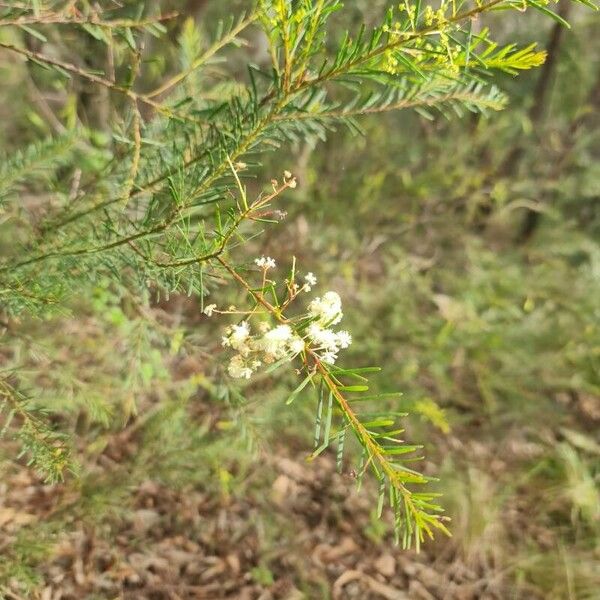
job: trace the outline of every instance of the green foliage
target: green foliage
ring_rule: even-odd
[[[326,137],[327,132],[340,123],[357,132],[359,116],[411,108],[424,116],[482,113],[503,108],[507,100],[490,76],[514,73],[541,65],[546,55],[530,44],[496,43],[488,29],[474,32],[473,21],[489,12],[533,10],[549,13],[548,7],[535,1],[493,0],[487,3],[445,2],[436,10],[419,2],[390,9],[378,26],[369,31],[364,27],[335,41],[328,33],[342,6],[338,0],[262,1],[249,13],[217,25],[210,43],[191,21],[185,21],[176,45],[167,43],[166,61],[142,52],[150,38],[176,32],[168,15],[145,14],[135,2],[103,13],[86,5],[82,11],[68,11],[58,1],[0,11],[0,49],[19,62],[19,83],[33,80],[46,89],[61,92],[58,116],[46,106],[57,135],[24,149],[8,148],[9,159],[1,166],[0,210],[3,257],[0,266],[0,295],[8,339],[25,354],[12,353],[11,368],[27,366],[18,385],[3,379],[5,414],[19,417],[5,428],[20,440],[31,464],[55,481],[67,465],[63,439],[31,409],[20,388],[48,389],[61,399],[55,409],[64,424],[83,414],[94,434],[128,420],[136,411],[136,397],[167,377],[164,349],[177,347],[171,326],[149,320],[148,310],[175,297],[190,298],[200,313],[206,298],[224,282],[240,284],[254,310],[260,303],[275,322],[288,318],[272,284],[248,285],[248,258],[239,249],[281,218],[275,204],[290,195],[298,180],[279,163],[267,177],[276,176],[270,186],[254,181],[263,162],[280,156],[286,146]],[[388,501],[395,517],[397,540],[417,546],[436,529],[447,532],[433,492],[414,492],[412,486],[430,480],[407,466],[406,455],[420,448],[398,439],[397,411],[378,407],[386,397],[369,393],[363,370],[329,365],[308,346],[301,361],[302,383],[290,399],[301,398],[309,385],[317,391],[316,454],[336,441],[339,464],[343,461],[347,432],[352,432],[362,457],[356,472],[372,471],[379,489],[378,514]],[[105,374],[61,366],[58,374],[42,372],[36,344],[20,346],[21,323],[52,319],[80,308],[91,306],[100,334],[120,341],[122,363]],[[485,270],[475,288],[436,295],[445,325],[438,333],[433,351],[448,358],[459,345],[476,355],[489,345],[482,322],[500,327],[514,309],[501,306],[481,317],[492,296],[522,275],[508,264],[503,281],[485,281]],[[515,370],[515,357],[504,353],[497,369],[472,374],[490,407],[498,394],[511,389],[503,374]],[[178,403],[148,422],[150,436],[175,442],[186,414]],[[68,29],[80,44],[93,48],[88,64],[77,60],[60,40],[50,52],[43,45],[60,28]],[[420,296],[430,300],[437,282],[425,279],[406,302],[416,318],[400,331],[424,326],[417,318]],[[249,32],[265,41],[265,55],[255,62],[242,54],[242,75],[234,69]],[[445,421],[423,395],[414,404],[443,430]],[[502,342],[517,345],[524,336],[539,333],[533,312],[530,331],[516,330]],[[374,402],[375,412],[354,410],[358,402]],[[89,96],[100,95],[103,112],[97,115]],[[295,333],[303,334],[308,323],[291,318]],[[34,400],[47,411],[50,404],[47,391]],[[167,454],[182,456],[187,447],[177,444]],[[489,255],[483,249],[473,263],[483,265]],[[64,353],[86,350],[62,342]],[[447,382],[447,374],[434,370],[433,376]],[[527,296],[524,307],[536,301]]]
[[[15,416],[22,421],[15,435],[21,446],[20,456],[27,455],[27,464],[44,476],[47,482],[54,482],[62,479],[64,470],[69,461],[69,450],[66,444],[66,436],[55,432],[46,424],[43,412],[30,406],[28,399],[11,385],[7,379],[0,379],[0,413],[3,418],[3,427],[0,431],[0,439],[10,430],[11,424]]]

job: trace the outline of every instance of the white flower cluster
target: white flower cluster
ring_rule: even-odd
[[[231,377],[249,379],[254,372],[263,364],[269,364],[275,361],[287,358],[290,360],[305,349],[305,342],[301,337],[294,333],[291,327],[285,323],[271,328],[266,324],[261,324],[261,333],[257,335],[251,335],[250,326],[246,320],[238,325],[233,325],[226,330],[226,334],[222,339],[222,346],[234,349],[238,353],[229,361],[228,372]]]
[[[213,313],[217,308],[217,305],[215,304],[209,304],[204,308],[203,312],[206,316],[211,317]]]
[[[310,315],[317,318],[317,321],[324,326],[334,325],[340,322],[343,316],[341,298],[335,291],[330,291],[325,293],[322,298],[318,297],[311,302],[308,309]]]
[[[245,320],[238,324],[228,327],[222,339],[222,345],[237,352],[229,361],[228,372],[231,377],[249,379],[256,370],[264,364],[268,364],[281,360],[291,360],[307,348],[322,361],[329,364],[334,364],[341,349],[348,348],[352,341],[351,335],[345,330],[335,331],[330,328],[339,323],[343,318],[341,298],[335,291],[328,291],[321,297],[313,298],[308,307],[308,326],[297,331],[293,328],[293,324],[282,323],[273,327],[268,322],[261,322],[258,326],[258,332],[253,334],[249,322]],[[287,281],[289,297],[288,302],[294,300],[300,291],[309,292],[317,282],[315,275],[309,272],[304,277],[304,283],[301,287],[293,281]],[[254,261],[257,266],[265,271],[276,266],[275,261],[269,257],[262,256]],[[203,310],[208,317],[218,308],[213,303]]]
[[[258,342],[259,347],[267,356],[266,362],[273,362],[273,360],[278,360],[289,355],[293,356],[303,351],[305,346],[303,339],[295,334],[289,325],[283,324],[276,327],[265,332]]]
[[[272,258],[263,256],[254,260],[255,263],[258,267],[266,270],[270,268],[275,268],[276,266],[276,261]]]
[[[341,298],[336,292],[329,291],[321,298],[315,298],[308,307],[309,315],[315,319],[308,327],[307,334],[313,350],[319,354],[321,360],[329,364],[334,364],[337,359],[340,349],[348,348],[352,341],[351,335],[345,330],[336,332],[329,328],[340,322],[343,316]]]
[[[303,286],[303,290],[307,292],[311,292],[313,285],[314,287],[317,283],[317,278],[311,271],[304,276],[305,283]]]

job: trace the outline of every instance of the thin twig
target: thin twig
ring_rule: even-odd
[[[136,100],[132,100],[133,116],[133,121],[132,125],[134,141],[134,151],[129,176],[124,188],[123,201],[124,209],[126,207],[131,197],[131,193],[138,172],[141,153],[141,119]]]
[[[7,26],[36,25],[89,25],[112,29],[117,28],[137,29],[144,28],[150,25],[174,19],[178,17],[180,13],[174,12],[164,14],[154,17],[149,17],[141,20],[129,19],[121,19],[107,20],[97,19],[93,17],[72,17],[54,13],[46,16],[42,16],[30,15],[18,17],[14,19],[6,19],[0,20],[0,27]]]
[[[175,75],[154,90],[146,94],[146,98],[153,98],[164,93],[179,83],[186,78],[203,64],[207,62],[214,54],[237,38],[242,31],[255,21],[257,17],[257,13],[252,13],[248,18],[244,19],[226,35],[220,40],[212,46],[192,63],[187,69]]]
[[[147,105],[153,108],[158,112],[170,118],[177,118],[197,124],[205,125],[205,122],[173,110],[160,103],[155,101],[143,94],[138,93],[130,89],[98,75],[86,71],[71,63],[59,60],[41,53],[16,46],[8,42],[0,41],[0,47],[1,47],[26,57],[34,62],[43,63],[76,75],[95,84],[100,85],[115,92],[122,94],[133,100]]]

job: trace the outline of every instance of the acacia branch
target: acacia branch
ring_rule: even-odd
[[[364,425],[340,389],[340,385],[332,375],[328,367],[320,358],[307,341],[303,355],[304,368],[308,374],[318,373],[326,387],[335,399],[344,417],[354,432],[360,444],[365,450],[368,456],[369,463],[381,481],[386,478],[397,492],[401,495],[403,508],[406,512],[407,517],[412,518],[417,526],[417,546],[421,540],[418,531],[425,530],[431,538],[433,535],[430,525],[449,535],[449,531],[438,516],[425,513],[418,507],[412,493],[406,486],[402,478],[402,473],[387,458],[382,447]],[[285,316],[280,308],[271,304],[260,291],[254,289],[223,257],[217,257],[218,261],[232,277],[256,302],[264,307],[278,322],[288,324],[292,322]],[[425,483],[426,479],[420,475],[419,482]]]
[[[353,109],[330,110],[318,112],[301,111],[281,114],[276,117],[275,121],[293,121],[313,119],[341,119],[393,111],[418,107],[434,107],[440,104],[453,101],[482,106],[494,110],[501,110],[506,102],[502,100],[492,99],[480,96],[473,92],[463,91],[458,91],[436,96],[407,98],[385,105],[376,106]]]
[[[245,221],[252,218],[253,213],[265,206],[287,189],[293,187],[293,180],[288,180],[271,194],[258,199],[247,208],[241,212],[223,236],[216,249],[203,255],[177,261],[167,262],[160,262],[144,254],[132,243],[130,245],[140,256],[149,261],[154,265],[161,268],[173,268],[189,266],[189,265],[202,263],[214,259],[218,259],[226,250],[229,242]]]
[[[244,19],[227,34],[199,57],[185,70],[172,77],[154,90],[146,94],[146,98],[152,98],[164,93],[182,81],[201,66],[205,63],[221,49],[235,40],[240,33],[257,19],[257,13],[253,13],[245,19]]]

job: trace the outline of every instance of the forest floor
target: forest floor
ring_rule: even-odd
[[[85,465],[83,480],[70,476],[65,484],[47,485],[20,461],[3,461],[0,485],[0,600],[178,600],[182,599],[297,600],[556,600],[597,600],[599,550],[564,491],[586,497],[586,485],[596,486],[584,470],[566,469],[557,462],[562,448],[576,448],[591,456],[600,455],[600,448],[593,440],[600,424],[600,397],[562,394],[553,399],[563,412],[560,424],[550,419],[532,424],[518,414],[498,420],[464,409],[447,435],[428,426],[426,460],[419,465],[424,474],[440,476],[441,503],[452,517],[452,537],[426,541],[420,553],[395,547],[388,517],[377,519],[375,491],[368,481],[360,492],[349,464],[338,474],[333,455],[325,453],[309,463],[307,441],[287,434],[284,442],[268,442],[240,469],[226,457],[210,475],[185,487],[170,486],[157,479],[130,477],[130,470],[143,449],[142,418],[134,419],[122,430],[109,435],[106,442]],[[222,409],[198,399],[194,422],[203,423],[219,439]],[[572,577],[574,584],[548,596],[548,591]],[[0,450],[9,457],[17,454],[5,439]],[[408,431],[408,439],[423,439],[423,435]],[[234,458],[244,451],[232,444]],[[569,548],[571,564],[562,561]],[[590,507],[590,522],[598,510]],[[582,593],[574,591],[580,578]],[[30,578],[29,591],[21,584]],[[580,567],[584,577],[572,572]]]
[[[326,599],[445,600],[507,599],[510,582],[500,565],[469,559],[452,539],[426,544],[419,554],[393,546],[388,530],[372,513],[373,502],[368,492],[358,492],[351,474],[337,474],[333,457],[326,455],[307,465],[301,452],[291,459],[292,449],[286,445],[276,459],[261,458],[247,476],[244,494],[213,493],[199,488],[175,491],[150,480],[132,487],[127,512],[104,516],[94,524],[68,517],[70,503],[78,500],[66,486],[46,486],[27,470],[19,467],[0,484],[0,553],[18,540],[21,527],[32,533],[60,515],[68,524],[64,531],[56,535],[51,552],[40,560],[35,570],[41,584],[34,595],[24,595],[17,587],[4,589],[6,600],[37,598],[45,600],[93,599],[97,598],[149,600],[207,599],[274,600]],[[104,468],[108,468],[119,452],[135,450],[126,429],[103,455]],[[506,468],[506,463],[493,464],[495,449],[479,447],[479,460],[493,471]],[[524,528],[526,521],[517,509],[507,516],[514,529]],[[545,532],[520,530],[522,534],[543,536]],[[518,597],[542,598],[533,591]],[[261,468],[267,460],[270,464],[267,470]]]

